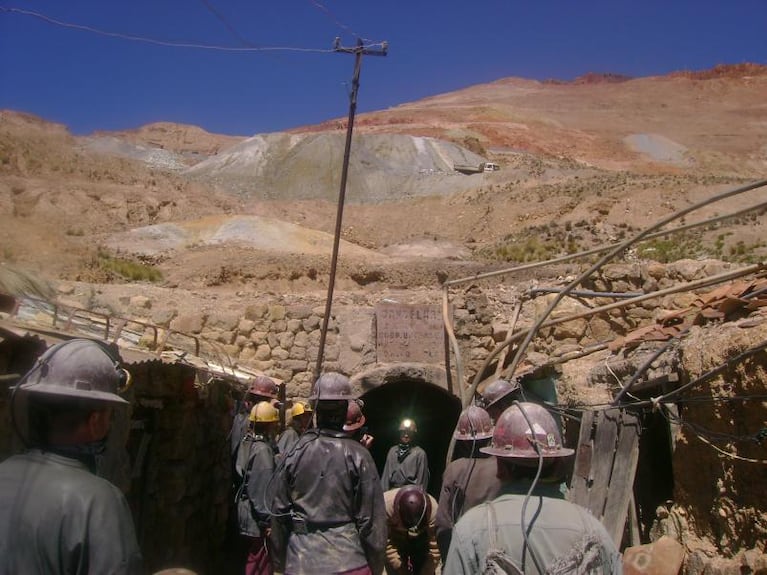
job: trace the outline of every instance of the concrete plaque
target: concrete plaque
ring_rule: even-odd
[[[381,303],[375,307],[376,323],[376,341],[377,361],[382,363],[395,362],[407,362],[440,363],[444,362],[445,336],[441,307],[437,305]]]

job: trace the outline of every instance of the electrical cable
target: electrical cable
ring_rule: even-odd
[[[169,41],[137,35],[109,31],[89,26],[59,20],[38,12],[12,7],[0,7],[0,12],[15,14],[34,17],[56,26],[82,31],[113,38],[162,46],[229,52],[260,52],[279,51],[313,53],[336,53],[333,49],[306,48],[287,46],[249,46],[241,47],[189,42]],[[382,46],[382,42],[363,45],[364,50]]]
[[[767,348],[767,339],[756,345],[749,348],[737,355],[727,359],[726,361],[710,370],[693,380],[661,396],[659,400],[665,400],[678,394],[718,374],[736,362],[749,356],[757,353]]]
[[[352,35],[355,39],[359,39],[364,41],[368,41],[352,30],[351,31],[350,27],[341,22],[329,8],[316,0],[309,0],[310,4],[322,12],[338,26],[342,30]]]
[[[254,47],[258,47],[258,46],[246,40],[222,14],[213,6],[209,0],[200,0],[207,10],[213,14],[224,26],[230,33],[234,37],[245,46]]]
[[[541,476],[543,465],[543,455],[537,442],[530,440],[530,443],[535,450],[538,456],[538,464],[536,474],[524,499],[521,511],[520,524],[525,544],[525,550],[529,550],[538,573],[545,573],[529,541],[529,536],[534,524],[534,519],[527,528],[525,524],[525,518],[527,507],[533,492]],[[523,407],[516,400],[511,404],[519,409],[523,416],[533,437],[535,437],[535,433],[534,428]],[[524,568],[524,552],[523,554],[523,570]]]
[[[660,411],[668,421],[672,421],[683,427],[690,429],[699,440],[713,448],[714,450],[723,455],[740,461],[767,465],[767,460],[753,458],[749,458],[724,450],[716,445],[699,431],[700,427],[685,421],[678,417],[672,414],[664,407]],[[758,433],[748,438],[736,438],[742,441],[748,440],[759,442],[759,438],[763,436],[767,436],[767,429],[763,428]],[[716,435],[717,432],[708,432]],[[726,436],[726,434],[718,434]]]
[[[457,510],[457,502],[458,494],[454,493],[451,503],[451,509],[450,513],[451,521],[455,524],[462,513],[465,501],[465,495],[476,464],[477,447],[476,430],[473,421],[467,416],[468,423],[470,428],[470,432],[472,436],[472,443],[469,455],[469,464],[462,483],[462,500],[460,504],[460,510]]]

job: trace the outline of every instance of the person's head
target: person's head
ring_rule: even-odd
[[[552,415],[541,405],[530,402],[515,402],[505,410],[496,423],[491,444],[480,449],[484,453],[495,456],[498,462],[498,475],[501,480],[508,480],[534,474],[541,459],[543,460],[544,475],[551,474],[551,470],[562,467],[554,465],[574,453],[573,449],[563,447],[560,431]]]
[[[412,418],[407,418],[402,420],[399,426],[399,430],[400,444],[406,445],[409,444],[414,443],[417,432],[417,424]]]
[[[395,496],[393,507],[400,524],[407,530],[409,536],[414,538],[420,536],[425,530],[429,523],[431,512],[431,501],[421,485],[407,485],[400,488]]]
[[[279,411],[268,401],[262,401],[255,404],[250,411],[249,421],[254,433],[268,437],[274,437],[279,424]]]
[[[119,356],[115,348],[94,340],[74,339],[53,346],[46,351],[23,378],[16,392],[25,396],[29,416],[30,438],[33,444],[44,446],[57,446],[86,444],[104,440],[111,427],[113,408],[129,403],[117,394],[128,388],[130,380],[128,372],[121,368]]]
[[[366,419],[362,411],[365,403],[360,399],[356,399],[348,402],[346,418],[343,428],[344,431],[351,432],[360,430],[366,424]]]
[[[341,431],[346,421],[346,415],[349,401],[354,399],[349,378],[342,374],[334,372],[329,372],[321,375],[315,383],[309,400],[313,404],[317,419],[317,427]]]
[[[291,425],[297,432],[301,433],[307,429],[313,416],[313,411],[310,404],[306,402],[296,401],[291,408]]]
[[[488,445],[493,433],[493,425],[489,414],[479,406],[471,405],[460,413],[454,434],[455,441],[454,458],[461,457],[476,457],[480,456],[479,448]]]
[[[500,416],[511,403],[519,398],[520,385],[516,382],[510,382],[504,379],[497,379],[489,384],[484,390],[482,394],[482,401],[484,409],[488,412],[492,420],[497,423]]]
[[[258,375],[253,378],[250,383],[246,395],[246,401],[253,405],[261,401],[277,400],[279,396],[279,392],[277,384],[269,377],[262,375]]]

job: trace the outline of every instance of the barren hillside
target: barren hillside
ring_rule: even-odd
[[[361,258],[363,284],[397,282],[402,268],[424,269],[423,275],[405,273],[414,282],[432,286],[435,278],[497,267],[526,258],[546,258],[624,238],[665,216],[721,190],[758,178],[767,170],[767,67],[747,65],[715,69],[707,73],[633,79],[592,75],[570,83],[540,82],[510,78],[360,116],[354,141],[343,230],[344,240],[384,254],[379,259]],[[301,246],[317,232],[333,233],[343,145],[344,120],[294,130],[295,134],[265,134],[247,138],[209,134],[195,127],[160,123],[127,132],[74,137],[62,126],[6,110],[0,114],[0,213],[4,260],[24,264],[49,276],[106,281],[126,279],[118,264],[150,265],[171,284],[206,285],[210,276],[250,277],[240,262],[270,268],[281,289],[297,274],[273,263],[272,250],[262,240],[267,231],[252,225],[230,241],[199,241],[217,234],[202,217],[235,215],[271,218],[270,237],[281,234],[275,222],[286,222],[280,251],[290,253],[298,268],[313,269],[317,288],[324,282],[330,256]],[[762,255],[763,219],[752,213],[690,236],[678,256]],[[467,176],[451,170],[453,163],[481,161],[484,157],[500,163],[500,171]],[[742,196],[702,211],[688,222],[728,212],[759,202],[759,197]],[[157,245],[148,251],[132,241],[136,237],[153,238]],[[355,258],[348,252],[343,273],[354,275]],[[198,230],[191,237],[174,235],[180,227]]]

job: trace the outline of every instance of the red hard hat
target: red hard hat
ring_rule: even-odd
[[[279,394],[277,385],[270,377],[259,375],[252,380],[248,389],[248,394],[275,399],[277,399]]]
[[[474,440],[487,439],[493,436],[493,426],[489,413],[480,407],[473,405],[461,412],[454,434],[455,439],[460,440]]]
[[[363,401],[358,399],[349,401],[347,409],[346,422],[342,429],[345,431],[354,431],[362,427],[367,420],[362,412],[362,407],[364,407]]]
[[[517,382],[513,382],[513,383],[503,379],[498,379],[487,386],[484,390],[482,396],[483,404],[486,409],[509,394],[521,388]]]
[[[553,417],[543,406],[530,402],[516,402],[504,411],[495,425],[492,442],[490,446],[480,448],[481,452],[503,458],[517,459],[529,461],[536,460],[541,456],[548,459],[568,456],[573,454],[575,450],[562,447],[561,434]]]
[[[395,497],[394,504],[394,510],[399,517],[401,524],[406,528],[412,536],[416,536],[427,525],[431,515],[431,501],[421,485],[407,485],[400,488]]]

